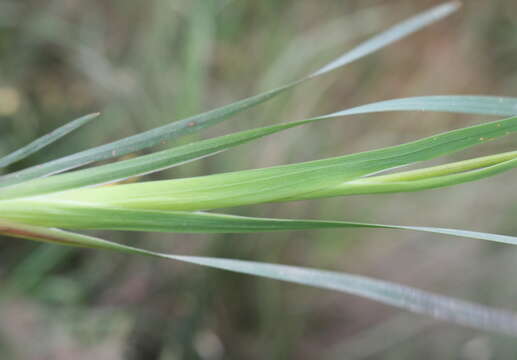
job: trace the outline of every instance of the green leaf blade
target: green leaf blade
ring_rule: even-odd
[[[79,128],[100,115],[100,113],[92,113],[79,118],[72,121],[35,140],[27,145],[1,158],[0,159],[0,168],[6,167],[18,161],[22,160],[36,152],[58,140],[73,131]]]
[[[351,294],[367,298],[382,303],[425,315],[478,329],[491,331],[512,336],[517,336],[517,315],[512,312],[493,308],[424,291],[410,287],[363,276],[291,266],[229,259],[186,256],[160,254],[163,257],[233,272],[257,276]]]
[[[64,244],[74,246],[97,248],[174,260],[224,270],[324,289],[336,291],[363,297],[385,304],[428,316],[481,330],[490,331],[512,336],[517,336],[517,317],[515,313],[449,297],[390,282],[357,275],[292,266],[230,259],[176,255],[159,253],[123,245],[90,236],[72,233],[59,230],[2,222],[0,226],[0,233],[16,237],[29,238],[33,240]]]
[[[107,187],[81,189],[45,195],[47,201],[70,201],[80,203],[155,210],[202,210],[275,201],[287,201],[303,197],[310,193],[324,191],[362,176],[404,165],[435,158],[439,156],[456,152],[496,138],[512,134],[517,131],[517,117],[487,123],[455,130],[396,146],[338,157],[290,165],[190,178],[147,182]]]
[[[0,178],[0,187],[13,185],[36,178],[55,174],[97,161],[106,160],[138,151],[202,129],[219,123],[242,111],[262,103],[309,80],[317,77],[367,55],[388,45],[450,14],[458,8],[458,2],[449,2],[430,9],[382,33],[351,50],[351,57],[346,53],[334,61],[313,73],[301,79],[265,92],[207,112],[184,119],[135,135],[110,143],[30,168]]]
[[[194,116],[116,141],[74,154],[11,174],[4,176],[0,179],[0,187],[13,185],[33,179],[58,173],[92,163],[93,162],[106,160],[131,153],[157,145],[165,141],[169,141],[180,136],[189,134],[222,121],[245,109],[259,104],[292,87],[298,83],[293,83],[277,89],[245,99],[227,106]]]
[[[359,59],[403,38],[412,34],[420,29],[446,17],[460,8],[461,4],[457,1],[452,1],[434,7],[428,10],[414,16],[392,27],[380,34],[364,42],[323,67],[309,76],[313,77],[321,75]]]
[[[248,130],[211,139],[203,140],[154,153],[91,168],[48,177],[29,180],[17,185],[0,188],[0,199],[10,199],[23,196],[29,196],[67,190],[87,186],[103,184],[126,179],[133,176],[140,176],[159,171],[220,153],[225,150],[285,129],[301,125],[312,120],[313,119],[303,121]]]
[[[414,97],[388,100],[372,103],[333,113],[328,115],[330,117],[346,115],[353,115],[392,111],[424,111],[445,112],[484,115],[505,116],[509,117],[517,115],[517,98],[509,97],[484,96],[462,95],[441,95],[439,96],[430,96]]]
[[[368,228],[415,231],[475,239],[517,245],[517,237],[513,236],[444,228],[417,226],[376,224],[356,222],[312,220],[257,218],[212,213],[129,209],[113,207],[105,207],[85,206],[68,202],[55,203],[50,206],[43,200],[24,199],[7,202],[0,202],[0,212],[6,209],[3,219],[35,226],[55,227],[74,230],[111,230],[172,232],[181,233],[249,233],[262,232],[327,229]]]
[[[327,197],[332,197],[350,195],[363,195],[397,193],[406,192],[412,192],[451,186],[479,180],[499,174],[517,168],[517,152],[509,152],[439,166],[381,176],[373,176],[342,183],[334,187],[298,196],[289,200],[304,200]],[[483,164],[485,162],[489,163],[473,170],[467,168],[476,164]],[[498,162],[490,163],[490,160],[494,160],[499,158]]]
[[[442,111],[496,115],[496,109],[500,113],[511,113],[513,108],[517,106],[517,99],[511,98],[504,98],[502,109],[498,110],[502,98],[485,96],[481,97],[463,96],[430,96],[424,97],[392,100],[369,104],[309,119],[243,131],[211,139],[204,140],[127,160],[61,175],[35,179],[16,186],[8,186],[0,189],[0,199],[7,199],[19,196],[27,196],[107,183],[122,180],[132,176],[139,176],[176,166],[204,157],[213,155],[225,150],[263,137],[272,134],[309,123],[320,121],[342,116],[387,111]]]

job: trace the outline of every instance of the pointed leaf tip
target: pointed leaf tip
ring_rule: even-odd
[[[79,128],[100,115],[100,113],[96,112],[81,117],[69,122],[47,134],[33,141],[27,145],[1,158],[0,159],[0,168],[6,167],[16,162],[24,159],[45,147],[51,144],[75,130]]]
[[[439,5],[412,17],[391,27],[385,31],[367,40],[321,68],[310,75],[309,78],[319,76],[359,59],[403,38],[451,14],[461,6],[457,0]]]

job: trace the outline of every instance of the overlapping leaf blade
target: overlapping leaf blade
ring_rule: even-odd
[[[477,158],[455,163],[434,167],[382,176],[375,176],[364,178],[342,183],[334,187],[301,195],[290,199],[291,200],[305,200],[326,197],[332,197],[348,195],[375,194],[417,191],[455,185],[478,180],[495,175],[517,168],[517,152],[515,151],[485,157]],[[473,170],[461,168],[462,163],[466,167],[473,164],[487,162],[493,159],[499,159],[499,161],[480,166]],[[458,169],[450,168],[448,172],[441,173],[440,169],[447,169],[452,165],[458,165]],[[431,173],[436,170],[436,174]]]
[[[511,134],[517,131],[517,116],[488,123],[455,130],[397,146],[332,158],[289,165],[191,178],[146,182],[108,187],[86,188],[45,195],[45,201],[64,201],[132,208],[179,210],[202,210],[274,201],[290,200],[312,192],[323,191],[368,174],[449,154],[493,139]]]
[[[512,236],[445,228],[362,223],[357,222],[286,219],[278,219],[247,217],[212,213],[126,209],[106,206],[98,207],[79,206],[72,203],[57,203],[50,207],[43,202],[21,200],[16,202],[8,203],[9,212],[2,218],[12,221],[32,225],[70,229],[93,229],[193,233],[239,233],[306,230],[337,228],[365,228],[409,230],[470,238],[517,245],[517,237]]]
[[[0,189],[0,199],[7,199],[19,196],[26,196],[106,183],[161,170],[168,167],[180,165],[203,157],[212,155],[224,150],[265,136],[309,123],[346,115],[352,115],[360,113],[378,112],[395,110],[400,111],[411,111],[415,110],[432,111],[458,112],[491,115],[495,114],[500,103],[500,97],[478,96],[474,102],[471,96],[448,96],[438,97],[432,96],[409,99],[396,99],[361,106],[309,119],[283,124],[253,129],[193,143],[119,162],[88,169],[45,178],[40,178],[20,184],[15,187],[11,186]],[[513,107],[517,105],[517,98],[505,98],[506,105],[499,110],[499,114],[510,114]]]
[[[244,110],[262,103],[308,80],[324,74],[339,67],[347,64],[390,44],[454,12],[459,6],[457,2],[449,2],[433,8],[415,16],[393,27],[358,46],[311,74],[299,80],[277,88],[219,108],[166,125],[104,145],[81,152],[11,174],[0,178],[0,186],[13,185],[36,178],[58,173],[97,161],[113,158],[154,146],[160,143],[216,124]]]
[[[38,194],[42,194],[87,186],[107,183],[162,170],[169,167],[176,166],[208,156],[216,154],[227,149],[252,140],[298,125],[293,123],[248,130],[207,140],[203,140],[177,147],[130,159],[86,169],[48,177],[35,179],[11,186],[0,188],[0,199],[7,199]]]
[[[135,135],[84,151],[4,176],[0,180],[0,186],[9,186],[33,179],[58,173],[97,161],[105,160],[120,156],[147,148],[183,135],[189,134],[222,121],[237,113],[267,100],[299,83],[295,82],[277,89],[245,99],[217,109],[181,120]]]

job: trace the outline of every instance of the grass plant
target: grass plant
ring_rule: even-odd
[[[140,249],[71,231],[92,229],[194,233],[237,233],[359,227],[424,232],[517,245],[517,237],[449,228],[317,220],[246,217],[212,212],[212,210],[271,202],[285,202],[351,195],[410,192],[456,185],[489,177],[517,167],[517,151],[503,152],[450,163],[403,171],[398,168],[454,153],[507,136],[515,136],[517,128],[517,98],[490,96],[428,96],[390,100],[363,105],[307,119],[246,130],[208,139],[195,141],[148,154],[76,170],[85,165],[116,158],[158,145],[217,124],[245,110],[259,105],[297,87],[362,58],[454,12],[460,6],[454,1],[438,6],[405,21],[368,40],[303,78],[228,105],[104,145],[0,176],[0,233],[9,236],[78,247],[96,248],[168,259],[354,294],[412,311],[476,328],[517,336],[517,318],[514,313],[435,294],[390,282],[339,272],[332,272],[294,266],[219,258],[175,255]],[[273,167],[159,181],[144,181],[126,184],[120,181],[133,177],[138,177],[204,158],[269,135],[312,123],[345,116],[389,111],[427,111],[450,112],[505,117],[498,120],[452,130],[407,143],[348,155]],[[4,168],[37,152],[42,148],[98,116],[92,113],[78,119],[0,159],[0,167]]]

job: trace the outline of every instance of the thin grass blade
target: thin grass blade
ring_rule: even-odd
[[[457,2],[450,2],[433,8],[411,18],[408,26],[408,21],[402,22],[400,27],[394,27],[377,36],[363,45],[352,49],[353,56],[346,60],[346,54],[315,72],[301,79],[280,87],[219,108],[166,125],[104,145],[81,152],[11,174],[4,176],[0,178],[0,186],[5,186],[17,184],[21,182],[58,173],[97,161],[109,159],[148,148],[183,135],[195,132],[223,121],[244,110],[260,104],[310,79],[317,77],[369,54],[398,40],[448,15],[459,7]]]
[[[517,132],[517,116],[488,123],[455,130],[404,144],[371,151],[314,161],[268,168],[173,180],[155,181],[96,188],[86,188],[44,195],[45,200],[50,203],[67,201],[92,205],[157,210],[203,210],[275,201],[286,201],[305,196],[313,192],[324,191],[360,177],[396,167],[435,158],[441,155],[449,154],[501,137]]]
[[[278,280],[351,294],[367,298],[382,303],[447,321],[481,330],[490,331],[517,337],[517,317],[515,313],[436,294],[411,287],[367,277],[338,272],[325,271],[308,268],[239,260],[216,258],[170,255],[160,254],[161,257],[177,260],[224,270]]]
[[[394,26],[386,31],[366,41],[310,75],[312,77],[318,76],[350,63],[356,60],[372,53],[385,46],[401,39],[419,30],[424,26],[427,26],[447,16],[456,11],[462,4],[458,1],[452,1],[437,6],[429,10],[415,16]]]
[[[293,127],[317,120],[316,118],[307,120],[248,130],[210,139],[195,142],[154,153],[91,168],[48,177],[34,179],[15,185],[0,188],[0,199],[9,199],[17,197],[41,194],[94,185],[104,184],[125,179],[134,176],[140,176],[187,163],[198,159],[217,154],[232,147]]]
[[[66,245],[106,249],[122,252],[175,260],[213,268],[278,280],[356,295],[413,312],[477,329],[499,333],[511,336],[517,336],[517,315],[512,312],[448,297],[390,282],[351,274],[284,265],[219,258],[186,256],[159,253],[118,244],[90,236],[67,232],[60,230],[43,228],[12,223],[0,223],[0,233],[7,235]]]
[[[381,194],[419,191],[449,186],[475,181],[502,173],[517,168],[517,152],[509,152],[450,164],[381,176],[373,176],[345,182],[337,186],[287,199],[291,201],[351,195]],[[500,161],[471,170],[465,168],[471,165],[477,164],[498,158]],[[442,171],[453,166],[458,166],[458,170],[450,169],[446,174],[442,174]]]
[[[125,209],[114,207],[89,207],[66,202],[62,203],[53,203],[51,207],[43,201],[25,200],[21,200],[3,205],[10,210],[3,215],[3,219],[25,224],[74,230],[104,230],[149,231],[186,233],[244,233],[342,228],[367,228],[405,230],[417,231],[484,240],[502,243],[517,245],[517,237],[512,236],[445,228],[376,224],[356,222],[288,219],[279,219],[248,217],[213,213]]]
[[[82,126],[100,115],[100,113],[93,113],[74,120],[62,126],[43,136],[23,147],[1,158],[0,159],[0,168],[6,167],[18,161],[22,160],[43,148],[49,145]]]
[[[333,113],[328,115],[330,117],[391,111],[427,111],[446,112],[461,113],[483,115],[506,116],[513,116],[517,115],[517,98],[509,97],[483,96],[463,95],[446,95],[442,96],[429,96],[405,98],[382,101],[364,105]]]
[[[118,181],[133,176],[139,176],[186,163],[204,157],[213,155],[230,148],[259,138],[305,124],[337,117],[362,113],[388,111],[394,110],[403,111],[411,111],[416,110],[458,112],[494,115],[501,102],[499,97],[480,97],[475,101],[469,96],[446,96],[440,97],[432,96],[409,99],[398,99],[365,105],[309,119],[284,124],[276,125],[248,130],[189,144],[123,161],[65,174],[31,180],[15,186],[8,186],[0,189],[0,199],[8,199],[13,197],[40,194]],[[517,106],[517,99],[511,98],[506,98],[499,113],[510,113],[513,106]]]
[[[93,162],[105,160],[142,150],[173,139],[177,137],[189,134],[220,122],[243,110],[259,104],[295,86],[299,81],[268,92],[251,97],[214,110],[181,120],[135,135],[61,158],[42,164],[0,177],[0,187],[12,185],[33,179],[58,173],[85,165]]]

